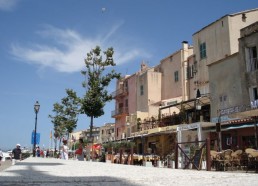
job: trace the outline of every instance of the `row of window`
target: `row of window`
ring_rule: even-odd
[[[251,71],[256,70],[258,69],[257,50],[256,46],[252,47],[247,48],[246,52],[247,60],[247,71]],[[195,63],[194,65],[188,66],[186,70],[186,78],[188,79],[193,77],[196,70]],[[200,59],[203,59],[207,57],[206,52],[206,43],[204,42],[200,44]],[[174,82],[178,82],[179,80],[179,71],[175,71],[174,74]],[[144,95],[144,87],[142,84],[140,87],[140,95]],[[252,94],[257,95],[257,91],[256,93],[254,93]],[[254,97],[258,97],[256,96],[251,96]],[[172,62],[172,58],[171,56],[171,60]],[[222,101],[220,102],[225,102],[223,101]]]

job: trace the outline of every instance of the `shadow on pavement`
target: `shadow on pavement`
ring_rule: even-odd
[[[38,170],[34,166],[61,166],[65,164],[59,163],[53,163],[31,162],[19,162],[14,166],[24,166],[26,169],[12,170],[13,169],[8,170],[8,169],[4,171],[8,176],[0,174],[0,186],[10,186],[33,185],[40,186],[44,185],[46,186],[51,185],[58,186],[56,185],[65,186],[67,185],[72,186],[80,185],[93,186],[99,185],[110,186],[140,186],[137,184],[131,183],[127,180],[121,179],[115,177],[99,176],[72,176],[60,176],[50,175],[49,172],[50,171]],[[10,176],[8,175],[10,172]]]
[[[17,166],[54,166],[63,165],[65,164],[59,163],[49,163],[35,162],[20,162],[15,165]]]

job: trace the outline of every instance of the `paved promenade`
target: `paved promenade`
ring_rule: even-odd
[[[106,186],[138,186],[145,185],[158,186],[165,185],[163,186],[176,185],[217,185],[221,186],[226,185],[230,185],[234,186],[239,185],[248,185],[253,186],[258,185],[258,174],[250,173],[228,172],[224,172],[188,170],[162,168],[146,167],[128,165],[112,164],[97,162],[81,162],[73,160],[69,160],[67,161],[59,159],[33,158],[31,157],[8,168],[0,172],[0,185],[3,186],[26,185],[47,186],[52,185],[57,186],[80,185],[97,186],[101,185]]]
[[[0,172],[10,167],[12,163],[12,161],[10,160],[5,160],[7,161],[2,161],[1,164],[0,168]]]

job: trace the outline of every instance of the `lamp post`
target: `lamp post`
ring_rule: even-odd
[[[221,110],[220,109],[217,111],[219,115],[218,118],[218,120],[216,124],[216,130],[218,138],[216,139],[218,139],[219,151],[222,151],[222,143],[221,128]]]
[[[195,103],[194,101],[195,107],[195,122],[197,122],[197,111],[200,111],[201,110],[201,106],[200,102],[201,94],[199,89],[197,89]]]
[[[257,126],[257,116],[254,116],[252,117],[254,121],[255,137],[255,149],[258,149],[258,145],[257,138],[258,138],[257,131],[258,133]]]
[[[38,100],[37,102],[36,100],[36,103],[34,105],[34,110],[36,115],[35,120],[35,124],[34,137],[33,152],[33,157],[37,156],[36,155],[36,137],[37,123],[37,115],[39,111],[40,107]]]

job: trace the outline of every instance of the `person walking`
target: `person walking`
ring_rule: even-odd
[[[36,157],[40,157],[40,151],[41,151],[39,146],[37,146],[36,149]]]
[[[63,144],[62,149],[61,159],[69,160],[68,159],[68,151],[69,149],[67,145],[67,140],[63,140]]]
[[[22,158],[22,153],[20,148],[20,144],[18,144],[17,143],[16,148],[13,149],[12,154],[12,165],[16,165],[15,164],[19,159],[21,162]]]
[[[79,146],[75,153],[77,156],[78,161],[84,161],[84,157],[83,148],[84,147],[83,140],[81,137],[79,140]]]
[[[3,153],[1,149],[0,150],[0,165],[1,167],[1,162],[3,157]]]

